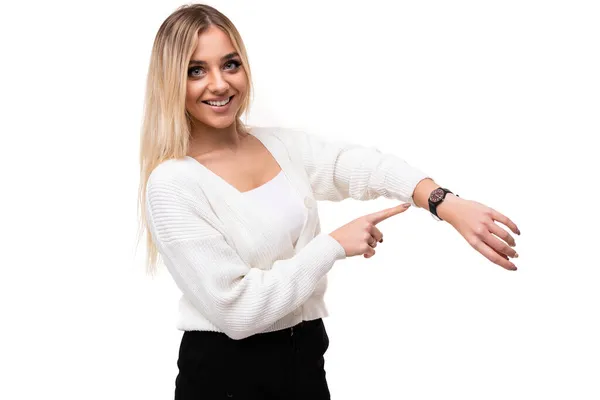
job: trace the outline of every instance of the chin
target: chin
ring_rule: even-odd
[[[204,118],[200,119],[198,118],[194,118],[196,122],[200,124],[200,126],[205,126],[209,128],[218,129],[222,129],[227,128],[234,124],[236,119],[234,115],[226,118],[212,118],[208,119]]]
[[[221,120],[212,121],[209,123],[205,125],[207,125],[213,128],[220,129],[228,128],[229,127],[235,123],[235,118],[228,118]]]

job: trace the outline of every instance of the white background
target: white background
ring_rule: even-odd
[[[434,221],[425,210],[414,208],[379,225],[386,238],[373,259],[353,257],[335,264],[326,297],[331,315],[325,321],[331,341],[325,360],[332,399],[600,399],[599,179],[600,27],[597,1],[368,1],[210,1],[234,22],[242,34],[249,52],[256,93],[249,123],[304,128],[330,139],[342,139],[396,154],[463,197],[481,202],[511,217],[523,233],[517,238],[517,273],[504,270],[481,256],[448,224]],[[2,252],[0,356],[0,399],[167,399],[173,396],[180,332],[175,329],[179,292],[165,271],[154,281],[144,275],[144,243],[136,247],[139,131],[146,74],[152,42],[161,23],[181,2],[27,2],[2,3],[1,46],[1,248]],[[398,204],[386,198],[367,202],[319,203],[323,231],[332,231],[356,217]]]

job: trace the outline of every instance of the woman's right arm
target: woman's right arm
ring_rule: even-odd
[[[299,307],[310,297],[319,281],[332,267],[335,261],[346,258],[345,249],[329,234],[321,233],[290,259],[275,261],[271,268],[262,269],[249,267],[226,241],[222,234],[201,217],[208,206],[192,196],[185,186],[168,179],[153,179],[148,181],[146,195],[147,219],[150,232],[159,252],[175,282],[186,298],[207,318],[217,327],[233,339],[241,339],[260,332]]]

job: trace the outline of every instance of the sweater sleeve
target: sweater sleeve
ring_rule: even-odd
[[[417,184],[430,175],[410,165],[404,160],[395,155],[384,153],[374,147],[367,147],[341,141],[325,141],[312,134],[297,130],[286,129],[276,133],[288,147],[299,151],[313,190],[316,200],[340,201],[349,197],[358,200],[371,200],[381,196],[391,199],[396,199],[416,205],[412,197]]]
[[[278,260],[263,269],[248,267],[219,231],[212,226],[204,216],[209,206],[196,199],[181,185],[167,180],[149,179],[146,193],[147,221],[154,242],[166,266],[180,290],[201,314],[232,339],[241,339],[263,331],[268,327],[306,302],[313,292],[319,281],[332,267],[335,261],[346,258],[345,249],[330,235],[321,233],[291,258]]]

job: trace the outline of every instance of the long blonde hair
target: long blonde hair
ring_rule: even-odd
[[[138,196],[138,207],[139,227],[137,241],[138,245],[142,234],[146,233],[146,272],[150,275],[155,275],[157,268],[156,264],[160,256],[148,228],[146,214],[146,188],[148,179],[154,168],[164,161],[173,158],[181,158],[187,155],[191,129],[191,120],[185,108],[188,64],[198,42],[198,35],[205,31],[211,25],[219,28],[229,36],[233,46],[241,57],[248,84],[248,88],[239,111],[236,115],[235,125],[238,132],[244,134],[248,132],[248,128],[241,120],[241,115],[249,109],[252,92],[251,74],[246,50],[240,34],[232,22],[224,15],[214,8],[203,4],[189,4],[178,7],[162,24],[156,35],[152,49],[147,77],[143,117],[140,141],[140,182]]]

